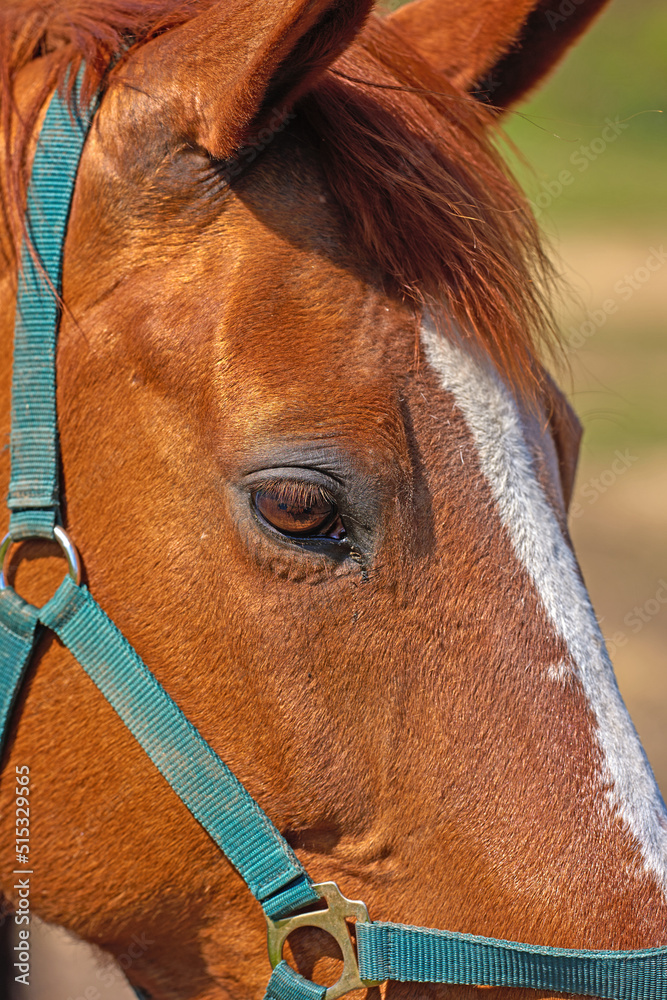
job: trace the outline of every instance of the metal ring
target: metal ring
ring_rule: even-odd
[[[53,530],[53,536],[60,546],[67,563],[68,574],[78,586],[81,582],[81,565],[77,549],[63,528],[56,525]],[[0,590],[7,589],[6,573],[9,554],[13,540],[8,532],[0,544]],[[21,539],[18,541],[38,540],[36,538]]]

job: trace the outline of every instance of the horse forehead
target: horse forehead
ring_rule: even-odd
[[[281,253],[264,265],[264,281],[252,284],[252,269],[244,268],[228,302],[233,305],[221,322],[217,368],[223,384],[222,397],[229,429],[236,428],[239,442],[288,436],[295,444],[324,439],[375,458],[393,459],[413,476],[422,461],[439,477],[465,479],[465,456],[474,447],[473,434],[461,416],[455,395],[444,388],[421,351],[415,352],[415,315],[354,275],[321,260],[291,250],[289,267]],[[533,459],[536,475],[558,519],[564,516],[557,455],[545,413],[516,406]],[[306,289],[297,282],[306,270]],[[418,411],[423,411],[426,420],[414,420]]]
[[[329,423],[396,428],[400,422],[401,392],[415,356],[415,319],[413,313],[354,275],[308,251],[279,246],[234,274],[222,303],[216,347],[216,364],[223,402],[228,410],[243,412],[245,420],[295,421],[292,430]]]

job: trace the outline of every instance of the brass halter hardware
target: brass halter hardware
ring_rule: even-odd
[[[326,989],[325,1000],[336,1000],[350,991],[380,985],[377,981],[361,980],[356,952],[347,923],[347,919],[353,919],[358,923],[371,923],[366,905],[362,902],[348,899],[341,893],[336,883],[326,882],[312,886],[328,905],[326,910],[309,911],[275,921],[267,916],[268,934],[268,953],[273,969],[281,962],[284,943],[291,932],[300,927],[317,927],[330,934],[339,945],[343,958],[343,971],[338,981]]]

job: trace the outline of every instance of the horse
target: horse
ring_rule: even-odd
[[[83,70],[82,101],[102,93],[77,176],[64,252],[57,388],[66,527],[82,556],[87,586],[178,705],[272,819],[312,875],[366,901],[374,918],[564,948],[652,948],[667,940],[667,812],[624,705],[569,541],[567,519],[580,433],[576,419],[539,358],[556,346],[548,300],[550,272],[531,213],[493,146],[501,114],[546,74],[603,4],[588,0],[552,24],[541,2],[418,0],[381,19],[366,0],[8,0],[0,14],[2,85],[0,391],[3,441],[9,437],[11,346],[25,197],[36,140],[49,98]],[[126,970],[130,982],[153,1000],[243,1000],[262,997],[269,971],[263,915],[244,885],[61,643],[46,633],[20,694],[3,763],[0,849],[3,896],[19,907],[14,846],[15,775],[30,772],[31,911],[118,958],[138,936],[146,944]],[[62,579],[62,561],[51,543],[29,541],[12,550],[9,580],[31,603],[42,604]],[[303,975],[322,983],[336,979],[336,944],[312,929],[292,935],[286,954]],[[390,983],[351,996],[472,1000],[479,988]],[[0,490],[10,481],[8,447],[0,455]]]

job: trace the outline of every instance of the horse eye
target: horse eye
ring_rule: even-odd
[[[339,517],[336,505],[323,490],[302,484],[290,483],[264,485],[252,493],[255,508],[270,525],[282,533],[297,537],[320,536],[326,535],[332,538],[339,539],[345,537],[345,530]]]

